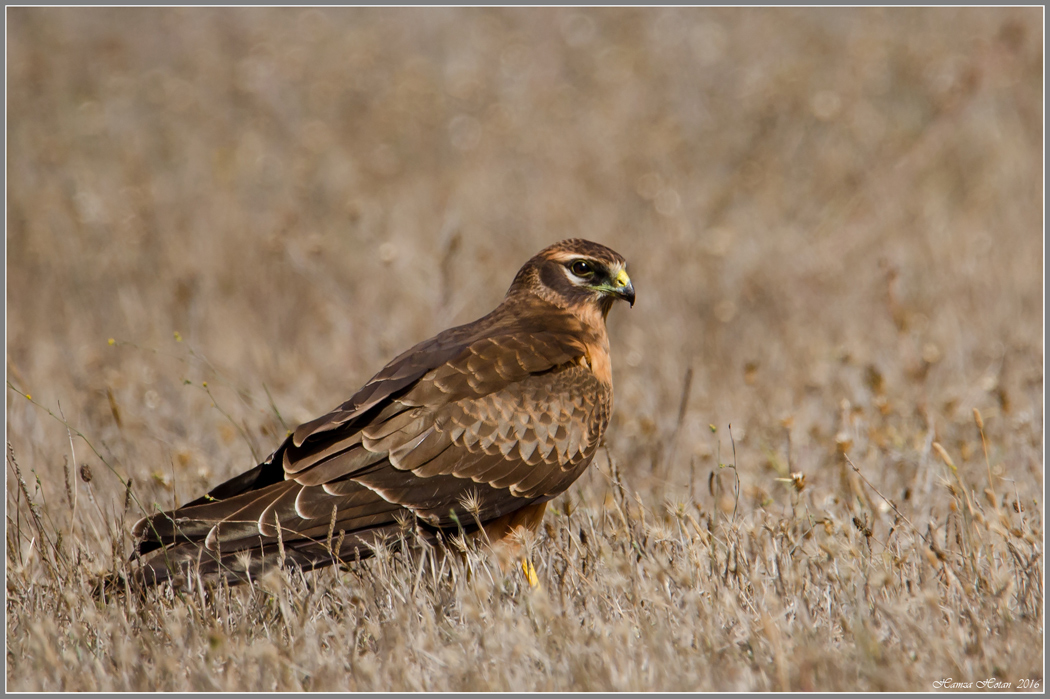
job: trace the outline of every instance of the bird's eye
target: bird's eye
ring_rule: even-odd
[[[577,260],[571,264],[570,268],[573,274],[579,277],[587,277],[593,275],[594,271],[592,267],[586,262],[582,260]]]

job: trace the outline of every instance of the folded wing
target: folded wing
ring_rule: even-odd
[[[299,427],[267,461],[181,509],[148,517],[135,525],[142,553],[154,552],[145,562],[149,579],[162,580],[181,562],[198,562],[202,572],[245,577],[275,563],[279,553],[302,565],[328,565],[336,558],[367,557],[378,542],[395,537],[409,523],[427,537],[487,522],[560,494],[582,473],[594,455],[611,410],[611,389],[587,369],[585,346],[573,334],[553,332],[506,332],[485,337],[455,336],[464,329],[452,329],[398,357],[348,401],[329,414]],[[340,550],[329,550],[330,537],[343,540]]]

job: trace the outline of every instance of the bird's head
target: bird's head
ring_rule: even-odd
[[[517,274],[508,295],[527,290],[562,308],[597,307],[604,319],[616,300],[624,300],[633,306],[635,299],[635,290],[626,270],[626,261],[621,255],[602,245],[581,239],[568,239],[555,244],[543,250],[527,262]]]

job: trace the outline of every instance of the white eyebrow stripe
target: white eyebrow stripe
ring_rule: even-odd
[[[592,259],[578,253],[574,253],[566,251],[559,251],[552,254],[549,259],[556,262],[565,262],[576,259]]]

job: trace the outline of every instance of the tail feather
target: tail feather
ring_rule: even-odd
[[[200,582],[247,582],[276,567],[295,566],[308,570],[371,557],[375,548],[382,543],[397,546],[404,537],[403,525],[414,521],[413,541],[419,537],[433,544],[441,537],[440,523],[416,518],[404,502],[431,503],[429,490],[445,493],[445,477],[437,477],[416,485],[409,498],[406,489],[390,487],[404,476],[389,464],[373,464],[357,475],[357,479],[370,478],[368,483],[345,480],[314,485],[276,478],[285,445],[268,461],[212,490],[209,494],[182,507],[146,517],[132,527],[139,543],[125,573],[99,581],[99,595],[134,588],[141,591],[166,582],[181,588]],[[455,524],[473,531],[475,525],[470,519]]]
[[[308,571],[370,558],[378,547],[383,545],[399,548],[406,536],[405,521],[398,517],[398,511],[387,510],[363,518],[352,512],[346,520],[341,517],[327,523],[317,520],[314,525],[291,530],[282,525],[282,537],[261,535],[255,523],[249,528],[238,522],[192,522],[193,538],[186,538],[186,529],[179,532],[180,540],[173,543],[161,543],[154,540],[144,540],[129,562],[125,574],[105,577],[96,585],[96,594],[122,593],[128,586],[140,590],[170,582],[177,588],[189,588],[197,578],[206,585],[224,580],[230,584],[244,583],[258,578],[271,568],[295,566]],[[420,524],[410,536],[414,543],[417,538],[433,545],[441,538],[440,531]],[[211,533],[207,540],[201,535],[206,525]],[[164,513],[170,520],[177,512]]]
[[[145,556],[135,555],[123,573],[106,575],[96,582],[94,594],[97,599],[122,594],[129,588],[143,593],[148,588],[170,582],[176,589],[188,589],[198,581],[206,585],[218,583],[223,580],[229,584],[245,583],[258,578],[273,568],[296,566],[305,570],[314,570],[370,558],[380,545],[399,546],[402,534],[402,526],[395,524],[340,535],[330,543],[326,540],[300,539],[282,547],[278,541],[264,541],[258,536],[226,542],[226,546],[215,552],[197,543],[186,542],[160,548]],[[426,537],[435,541],[436,537]]]

